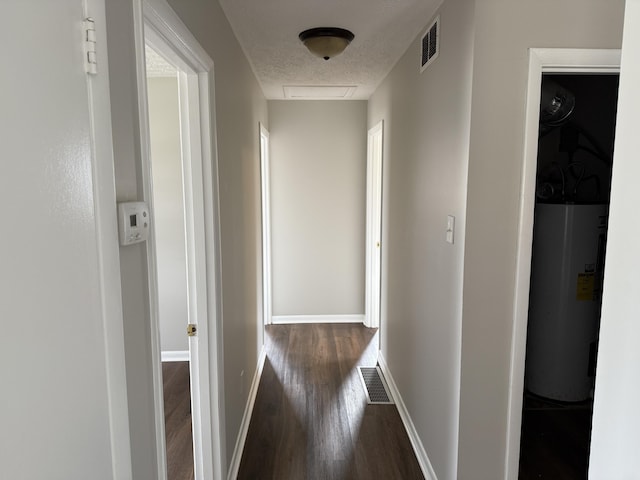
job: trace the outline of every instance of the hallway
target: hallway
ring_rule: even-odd
[[[356,367],[376,365],[377,341],[376,331],[359,324],[299,324],[295,325],[272,325],[265,328],[266,359],[239,471],[238,479],[325,480],[368,479],[423,479],[422,473],[395,405],[368,405]]]

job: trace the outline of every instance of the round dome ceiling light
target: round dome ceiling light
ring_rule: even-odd
[[[299,34],[299,38],[312,54],[327,60],[343,52],[354,38],[354,34],[348,30],[335,27],[319,27],[306,30]]]

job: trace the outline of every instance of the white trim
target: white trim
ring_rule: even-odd
[[[258,389],[266,358],[266,351],[263,347],[259,356],[257,368],[253,378],[249,395],[243,416],[240,428],[228,473],[227,480],[235,480],[237,477],[247,436],[251,418],[257,395]]]
[[[224,404],[224,391],[223,386],[224,372],[223,316],[222,275],[221,264],[222,254],[221,247],[219,185],[215,107],[214,72],[212,68],[209,74],[202,74],[198,76],[201,105],[206,105],[210,115],[202,118],[200,124],[203,141],[202,154],[208,160],[203,163],[204,188],[205,224],[205,241],[206,251],[212,253],[206,256],[206,266],[208,289],[207,301],[209,306],[210,318],[208,340],[209,344],[210,364],[209,374],[211,419],[214,480],[224,478],[226,467],[226,448]]]
[[[140,118],[142,172],[144,197],[151,206],[152,231],[153,219],[151,171],[144,49],[145,41],[182,71],[179,76],[181,114],[186,221],[189,298],[189,322],[198,324],[198,336],[189,337],[195,480],[222,479],[225,466],[224,424],[222,412],[224,403],[219,386],[222,377],[221,314],[219,208],[218,196],[214,106],[213,101],[213,62],[165,0],[134,0],[138,94]],[[154,405],[158,479],[166,480],[166,457],[160,348],[157,307],[157,288],[154,237],[153,231],[147,246],[151,324],[151,347],[154,390]],[[202,219],[194,222],[188,219]]]
[[[408,411],[391,373],[391,372],[381,351],[378,352],[378,362],[388,386],[390,390],[396,406],[408,435],[415,454],[424,476],[426,480],[437,480],[437,477]]]
[[[262,325],[268,325],[272,323],[272,278],[271,255],[271,232],[270,228],[271,224],[270,187],[270,143],[268,130],[259,122],[260,159],[261,173],[261,190],[262,248],[263,312]],[[261,325],[260,330],[265,329]],[[260,340],[263,335],[259,335]]]
[[[86,75],[87,81],[91,136],[93,187],[101,310],[104,337],[110,435],[113,478],[125,480],[132,478],[132,464],[130,442],[129,413],[127,393],[123,319],[117,221],[110,99],[108,71],[105,4],[104,0],[84,0],[83,5],[84,17],[91,17],[95,19],[97,56],[104,67],[99,69],[97,75]]]
[[[181,362],[190,360],[190,355],[188,350],[183,351],[161,351],[161,360],[164,364],[164,362]]]
[[[361,314],[351,314],[347,315],[290,315],[272,316],[272,324],[301,324],[324,323],[364,323],[365,316]]]
[[[540,77],[543,71],[547,73],[619,73],[620,69],[620,49],[583,49],[575,48],[571,49],[555,48],[529,48],[530,62],[532,57],[535,57],[535,61],[541,66]],[[536,121],[536,125],[538,121],[539,112]]]
[[[539,111],[542,74],[550,72],[559,73],[567,72],[576,73],[618,73],[620,64],[620,50],[552,49],[544,49],[530,48],[529,53],[529,73],[526,109],[523,163],[521,178],[519,223],[518,227],[517,258],[515,281],[515,299],[514,299],[507,429],[506,436],[506,453],[504,474],[506,479],[517,478],[518,473],[522,414],[522,398],[523,392],[531,265],[537,160]]]
[[[155,244],[152,240],[155,234],[153,216],[154,218],[153,197],[150,188],[152,183],[150,167],[150,131],[148,119],[148,100],[146,78],[144,17],[143,10],[143,0],[135,0],[133,4],[137,86],[140,139],[140,157],[142,176],[143,196],[148,202],[150,208],[151,230],[150,241],[146,242],[150,327],[150,334],[152,380],[154,397],[153,401],[157,476],[158,480],[167,480],[166,444],[165,435],[163,392],[163,384],[161,362],[159,321],[157,300],[158,296],[157,273],[155,258]]]
[[[197,72],[207,72],[213,69],[214,65],[213,61],[171,7],[166,0],[136,0],[143,3],[145,19],[161,37],[165,43],[169,43],[175,49],[175,53],[165,52],[169,54],[171,61],[184,69],[185,64]]]
[[[199,335],[189,337],[190,363],[190,378],[192,411],[195,476],[197,480],[210,477],[211,447],[209,396],[209,358],[207,340],[209,318],[207,308],[206,273],[206,255],[204,233],[204,198],[202,189],[205,182],[202,171],[201,139],[200,134],[200,109],[199,88],[197,75],[179,71],[178,75],[180,103],[180,116],[185,216],[188,299],[188,313],[189,323],[197,325]]]
[[[365,244],[365,314],[364,325],[370,328],[380,328],[381,297],[382,219],[382,186],[383,164],[383,119],[376,124],[367,133],[366,223]]]

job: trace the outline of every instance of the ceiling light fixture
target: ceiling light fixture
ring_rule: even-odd
[[[354,34],[348,30],[334,27],[319,27],[306,30],[299,34],[299,38],[312,54],[327,60],[342,53],[354,38]]]

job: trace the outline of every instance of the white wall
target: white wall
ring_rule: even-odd
[[[231,459],[253,375],[256,369],[258,359],[257,344],[262,344],[256,325],[262,321],[261,278],[262,265],[261,254],[261,217],[259,121],[268,126],[266,101],[246,58],[237,41],[225,16],[217,1],[193,0],[169,0],[171,5],[215,63],[215,89],[210,98],[215,98],[220,195],[224,348],[224,395],[226,430],[227,462]]]
[[[474,2],[470,0],[447,0],[439,11],[441,18],[441,49],[439,57],[420,75],[420,38],[416,39],[369,101],[369,126],[384,119],[383,227],[382,350],[439,480],[456,479],[460,361],[462,279],[467,169],[471,92],[473,13]],[[456,216],[456,239],[453,245],[444,242],[448,214]],[[432,19],[424,18],[425,28]]]
[[[107,337],[116,330],[108,322],[122,322],[116,313],[119,300],[105,297],[111,286],[99,270],[102,260],[114,251],[116,237],[104,238],[102,228],[115,222],[115,205],[96,210],[98,199],[106,197],[98,190],[113,188],[113,177],[100,175],[109,171],[111,156],[107,131],[92,132],[92,122],[108,121],[108,113],[99,108],[90,112],[88,85],[99,95],[109,94],[104,73],[88,80],[78,53],[79,20],[83,6],[76,0],[2,3],[0,26],[3,37],[0,47],[1,56],[20,74],[6,76],[2,81],[0,119],[2,162],[0,178],[0,216],[3,222],[0,238],[0,376],[3,385],[0,397],[0,468],[2,478],[39,479],[106,479],[125,478],[128,460],[112,463],[112,456],[121,448],[111,442],[113,430],[118,430],[118,419],[110,415],[118,405],[124,376],[117,392],[109,379],[116,373],[111,369],[123,359],[107,358],[106,347],[122,341]],[[97,22],[104,23],[103,4],[90,1]],[[102,105],[103,96],[91,105]],[[99,57],[106,57],[101,44]]]
[[[260,232],[259,145],[258,122],[267,123],[266,102],[248,63],[218,3],[204,0],[178,0],[169,2],[215,63],[215,87],[210,96],[215,98],[220,189],[223,309],[224,358],[225,378],[221,393],[223,397],[227,464],[232,454],[247,397],[252,374],[257,366],[257,323],[260,319]],[[126,336],[127,370],[134,479],[156,478],[154,417],[152,412],[153,398],[147,290],[146,246],[140,244],[121,249],[121,270]],[[107,2],[108,25],[117,195],[119,201],[142,198],[139,167],[138,123],[133,30],[132,0],[124,0],[117,2]]]
[[[150,325],[148,305],[148,291],[145,243],[120,248],[120,271],[122,286],[123,313],[125,328],[125,342],[128,400],[133,478],[156,478],[155,428],[153,410],[153,390],[151,364]],[[109,67],[116,190],[117,202],[143,199],[140,177],[139,129],[138,125],[132,0],[118,2],[106,2]]]
[[[464,257],[464,279],[460,416],[460,435],[458,473],[460,480],[493,480],[504,476],[508,411],[510,355],[513,330],[514,289],[519,211],[529,47],[598,48],[620,48],[624,1],[583,0],[514,2],[510,0],[476,1],[473,84],[467,210],[467,228]]]
[[[188,321],[185,230],[183,187],[177,77],[148,77],[150,144],[152,167],[153,195],[157,268],[160,334],[162,351],[185,351],[189,350],[186,329]]]
[[[639,368],[640,364],[640,299],[637,286],[637,273],[640,269],[640,250],[636,247],[640,235],[640,223],[637,211],[637,194],[640,169],[637,152],[637,117],[640,110],[640,65],[637,54],[640,48],[640,0],[627,0],[626,4],[614,163],[603,299],[592,433],[589,478],[593,480],[623,479],[630,480],[637,478],[640,471],[640,416],[636,402],[640,394]]]
[[[273,315],[335,315],[364,313],[364,253],[366,174],[366,121],[367,103],[363,101],[269,101],[269,114],[271,154],[271,212]]]

